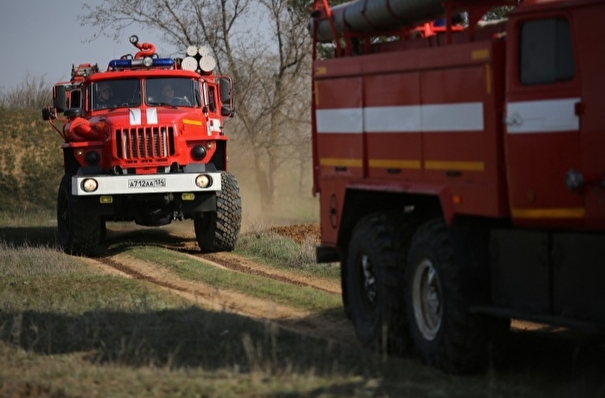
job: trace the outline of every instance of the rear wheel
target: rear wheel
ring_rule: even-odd
[[[222,190],[216,193],[217,210],[214,212],[206,212],[194,218],[194,226],[197,242],[202,252],[207,253],[223,251],[232,251],[235,247],[238,237],[241,225],[241,218],[242,214],[241,205],[241,199],[238,184],[234,175],[228,172],[221,172]]]
[[[405,274],[405,288],[406,306],[410,331],[416,350],[425,363],[452,373],[469,373],[484,369],[488,361],[488,343],[491,332],[489,318],[484,316],[470,313],[470,306],[463,293],[463,273],[454,256],[454,249],[443,220],[436,219],[423,224],[417,231],[412,239]]]
[[[99,216],[95,215],[87,214],[77,207],[77,198],[72,195],[71,190],[71,175],[65,175],[62,180],[59,189],[57,203],[58,240],[61,247],[66,253],[71,254],[89,256],[94,256],[98,254],[100,240],[102,233],[102,222]]]
[[[400,355],[406,353],[409,342],[405,322],[405,317],[401,291],[403,275],[402,264],[397,261],[395,226],[386,214],[378,213],[362,219],[355,227],[347,255],[345,290],[346,294],[345,301],[348,313],[354,325],[357,336],[364,346],[378,352]]]

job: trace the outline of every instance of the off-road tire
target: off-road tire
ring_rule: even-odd
[[[241,227],[241,220],[242,214],[240,193],[237,181],[234,175],[228,172],[221,172],[222,190],[216,193],[217,208],[216,212],[206,212],[195,216],[194,221],[194,226],[196,238],[201,251],[204,253],[208,253],[224,251],[231,251],[235,248]]]
[[[396,247],[396,226],[394,220],[385,213],[376,213],[361,219],[354,229],[347,254],[346,275],[346,297],[343,301],[347,303],[347,308],[358,338],[365,347],[381,354],[403,355],[407,353],[410,343],[407,331],[402,291],[403,283],[403,264],[399,262]]]
[[[62,179],[58,192],[57,205],[57,214],[58,238],[59,244],[63,251],[69,254],[86,256],[91,257],[98,255],[102,231],[102,223],[99,216],[83,213],[79,211],[76,205],[76,199],[71,192],[71,175],[65,175]]]
[[[470,306],[463,293],[463,273],[454,256],[454,249],[443,219],[435,219],[422,224],[414,235],[410,245],[405,273],[405,298],[409,329],[415,348],[423,362],[447,372],[459,374],[472,373],[484,370],[488,363],[488,344],[491,333],[491,318],[471,313]]]

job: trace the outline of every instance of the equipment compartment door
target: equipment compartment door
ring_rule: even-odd
[[[512,216],[516,224],[528,226],[559,227],[581,226],[584,222],[585,206],[583,196],[566,187],[566,178],[570,170],[577,170],[581,167],[580,144],[580,121],[578,109],[581,98],[579,70],[575,56],[573,36],[569,21],[563,14],[551,14],[532,19],[512,19],[508,34],[509,46],[507,54],[507,79],[506,131],[505,140],[509,195]]]
[[[363,177],[363,122],[362,99],[362,77],[330,77],[323,79],[318,79],[314,82],[315,86],[315,109],[317,140],[316,144],[319,170],[319,178],[326,177]]]

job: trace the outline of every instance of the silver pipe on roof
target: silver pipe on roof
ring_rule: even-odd
[[[356,0],[336,6],[331,8],[336,30],[339,35],[345,32],[385,31],[405,26],[414,26],[444,16],[443,0]],[[333,40],[328,19],[318,20],[317,33],[317,40],[321,42],[328,42]]]

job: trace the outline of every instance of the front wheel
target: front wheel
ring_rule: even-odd
[[[98,254],[99,246],[102,236],[104,223],[99,216],[92,214],[88,214],[79,207],[78,208],[77,198],[72,195],[71,190],[71,175],[65,175],[62,180],[59,188],[57,202],[57,214],[58,236],[59,243],[64,252],[69,254],[82,255],[91,257]]]
[[[194,226],[197,242],[202,252],[209,253],[223,251],[232,251],[235,247],[241,226],[241,218],[242,214],[240,193],[237,181],[234,175],[228,172],[223,171],[221,174],[222,190],[216,193],[217,208],[215,212],[206,212],[196,216],[194,219]]]
[[[364,346],[378,352],[400,355],[405,354],[409,345],[409,340],[406,329],[404,309],[401,294],[403,268],[396,251],[396,226],[386,214],[378,213],[363,218],[354,229],[346,258],[345,297],[346,309],[354,325],[357,336]]]

